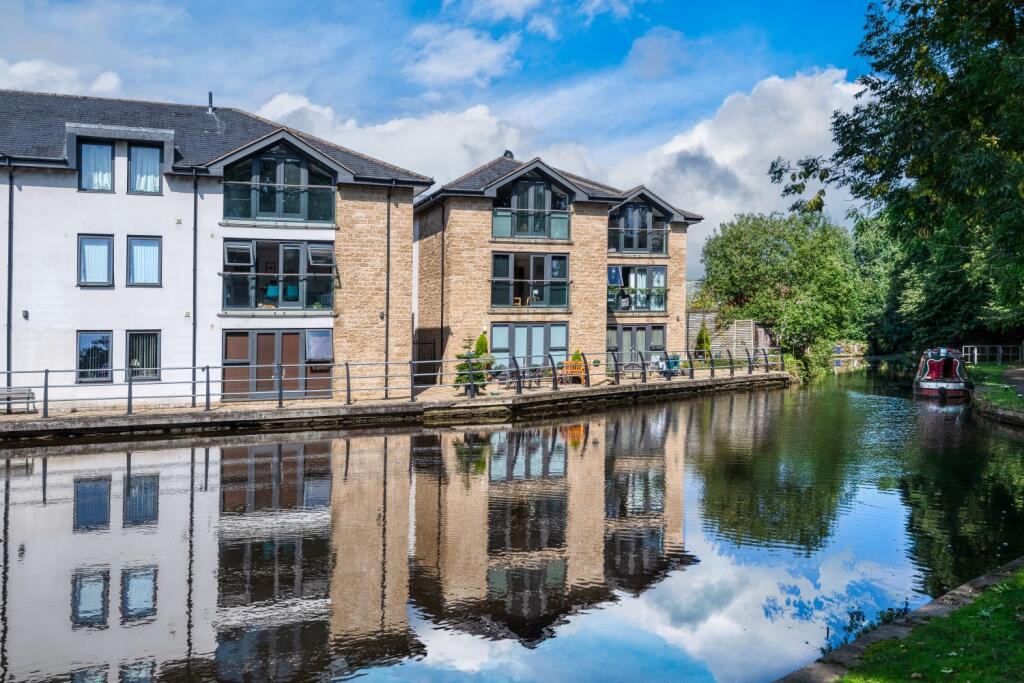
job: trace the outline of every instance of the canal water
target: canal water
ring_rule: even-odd
[[[903,382],[854,372],[809,388],[741,393],[615,410],[560,422],[507,428],[369,435],[312,434],[245,437],[172,447],[75,447],[75,453],[12,452],[4,465],[0,664],[3,680],[124,681],[170,680],[289,681],[360,677],[370,680],[679,680],[768,681],[812,660],[887,609],[914,608],[954,586],[1024,552],[1024,440],[961,410],[913,401]]]

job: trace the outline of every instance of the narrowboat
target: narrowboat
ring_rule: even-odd
[[[961,401],[969,399],[971,386],[964,367],[964,361],[959,351],[943,347],[926,349],[921,356],[914,383],[914,391],[916,396],[947,401]]]

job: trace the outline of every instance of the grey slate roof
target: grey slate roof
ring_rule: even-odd
[[[488,162],[451,181],[418,201],[417,206],[424,205],[445,194],[458,193],[476,194],[481,193],[494,182],[514,172],[529,163],[502,155]],[[622,202],[638,190],[645,190],[644,185],[627,190],[623,190],[559,169],[551,167],[553,170],[585,191],[594,199],[603,199]],[[702,220],[702,216],[691,212],[671,207],[676,214],[688,220],[697,221]]]
[[[51,94],[0,89],[0,154],[18,157],[36,157],[52,160],[65,160],[65,123],[126,126],[174,130],[175,158],[172,166],[181,169],[203,165],[247,145],[256,140],[283,128],[298,136],[351,171],[358,178],[368,178],[417,184],[432,184],[432,179],[353,151],[313,136],[235,108],[216,107],[211,114],[205,106]]]

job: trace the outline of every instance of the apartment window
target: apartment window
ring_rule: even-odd
[[[112,382],[111,364],[112,346],[112,331],[79,331],[77,335],[77,370],[76,381],[80,383],[101,382]]]
[[[569,196],[541,177],[534,176],[522,179],[499,191],[495,204],[492,221],[492,237],[569,239]]]
[[[123,513],[123,526],[133,526],[151,524],[158,521],[159,505],[159,474],[126,476],[124,480]]]
[[[109,477],[100,478],[74,479],[73,530],[78,531],[108,529],[110,520],[110,497],[111,481]]]
[[[334,245],[329,243],[255,241],[227,241],[224,246],[223,309],[288,309],[333,311],[334,283],[336,279]]]
[[[112,143],[84,142],[79,144],[78,150],[79,160],[79,189],[83,191],[113,192],[113,169],[114,149]]]
[[[491,326],[491,351],[499,365],[508,368],[511,364],[510,358],[514,357],[521,368],[549,365],[548,354],[552,357],[556,363],[566,360],[567,354],[568,326],[564,323],[539,324],[529,323],[516,324],[496,323]]]
[[[120,683],[150,683],[155,680],[156,672],[156,667],[155,662],[151,661],[144,661],[120,665]],[[106,683],[105,677],[102,683]]]
[[[665,253],[666,247],[667,223],[648,206],[641,203],[628,203],[619,207],[609,218],[608,239],[608,251],[631,252]]]
[[[128,237],[128,263],[127,286],[160,286],[162,281],[162,239],[158,237]]]
[[[568,307],[569,290],[568,255],[559,254],[494,253],[492,259],[491,306],[496,307]]]
[[[617,353],[620,365],[639,362],[641,356],[648,360],[653,356],[662,354],[666,348],[666,331],[664,325],[621,325],[617,326],[608,326],[606,335],[607,345],[607,351]]]
[[[78,285],[83,286],[93,286],[108,287],[113,286],[113,261],[114,239],[112,235],[78,235]]]
[[[334,223],[334,178],[330,171],[304,156],[289,145],[280,143],[260,154],[227,167],[224,172],[224,205],[225,219],[287,220]]]
[[[666,310],[667,300],[667,270],[665,266],[608,266],[608,310],[614,312],[639,311],[649,311],[662,312]]]
[[[108,623],[109,569],[103,569],[81,570],[73,574],[72,581],[71,620],[74,627],[84,627],[103,628]]]
[[[159,194],[161,190],[161,181],[160,167],[162,156],[162,148],[153,146],[129,145],[128,151],[129,161],[129,185],[128,189],[130,193],[149,194]]]
[[[121,616],[124,623],[152,617],[156,614],[157,586],[157,568],[153,566],[126,569],[122,570],[121,583]]]
[[[233,330],[224,332],[222,398],[226,400],[237,399],[251,400],[276,398],[279,387],[287,397],[330,397],[333,359],[332,329],[308,329],[304,330],[257,330],[251,331]],[[277,364],[281,365],[281,378],[277,374]]]
[[[126,350],[127,369],[134,381],[158,381],[160,377],[160,331],[127,331]]]

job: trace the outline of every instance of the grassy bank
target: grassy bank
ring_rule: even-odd
[[[992,587],[973,603],[944,618],[934,619],[918,627],[904,640],[886,640],[870,646],[864,654],[862,665],[854,669],[841,680],[847,683],[874,683],[912,680],[935,681],[1021,681],[1024,670],[1024,577],[1024,570],[1007,581]]]
[[[1024,413],[1024,398],[1020,394],[1020,389],[1008,385],[1004,377],[1004,372],[1011,366],[994,364],[979,364],[969,366],[969,376],[975,386],[975,399],[997,408]]]

